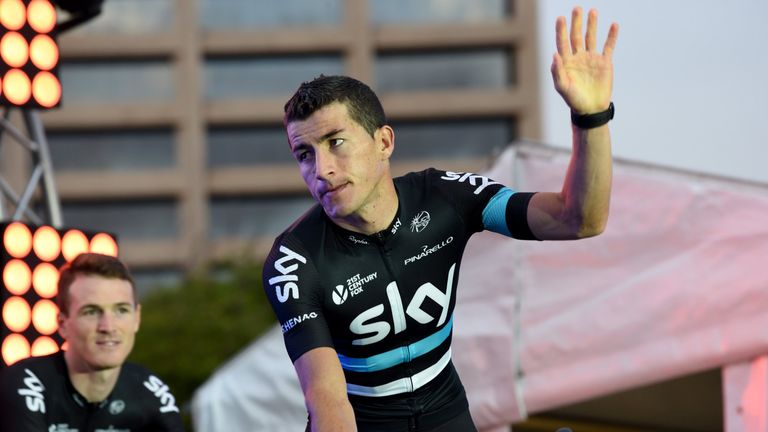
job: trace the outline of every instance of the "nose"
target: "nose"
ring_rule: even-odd
[[[315,157],[315,175],[317,179],[327,181],[331,179],[336,172],[336,166],[334,157],[328,150],[317,150]]]
[[[98,323],[98,331],[108,333],[114,330],[115,326],[115,315],[109,312],[105,312],[100,315]]]

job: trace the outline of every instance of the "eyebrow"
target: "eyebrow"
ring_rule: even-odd
[[[101,306],[103,305],[95,304],[85,304],[78,309],[78,312],[92,308],[100,309],[101,310],[105,308]],[[132,302],[120,302],[109,305],[106,306],[109,307],[118,307],[127,306],[134,307],[134,303]]]
[[[320,137],[319,141],[322,142],[333,136],[345,131],[345,128],[337,128],[339,129],[334,129],[326,133]],[[298,151],[310,149],[312,145],[302,142],[292,148],[292,152],[294,153]]]

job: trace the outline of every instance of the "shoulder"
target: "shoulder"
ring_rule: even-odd
[[[173,395],[169,386],[155,373],[146,367],[133,363],[128,362],[123,365],[121,372],[120,379],[123,388],[129,389],[128,391],[137,393],[135,395],[149,404],[157,407],[161,413],[172,412],[179,412],[174,395]]]
[[[52,380],[59,381],[63,379],[65,370],[58,364],[61,362],[60,353],[39,357],[31,357],[20,361],[0,371],[0,380],[3,384],[3,390],[9,385],[16,383],[24,383],[33,386],[37,386],[44,387],[42,382],[47,382]]]

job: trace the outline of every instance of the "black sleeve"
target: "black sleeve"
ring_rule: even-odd
[[[138,395],[140,400],[145,400],[149,404],[148,408],[151,419],[147,430],[162,432],[184,432],[184,428],[175,396],[171,392],[169,387],[157,376],[148,371],[144,373],[145,378],[141,385],[143,393]]]
[[[37,432],[47,430],[45,414],[46,408],[46,392],[43,384],[36,374],[22,365],[18,364],[0,371],[0,432]]]
[[[276,240],[263,268],[263,289],[282,328],[286,348],[290,358],[294,361],[307,351],[319,347],[333,347],[333,341],[323,311],[323,293],[319,276],[309,255],[301,243],[288,234],[284,234]]]

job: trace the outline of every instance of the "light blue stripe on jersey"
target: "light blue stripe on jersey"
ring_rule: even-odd
[[[427,353],[434,349],[447,339],[451,332],[453,315],[446,325],[444,325],[442,329],[431,335],[421,340],[404,347],[399,347],[383,353],[366,358],[353,358],[338,354],[339,359],[343,369],[354,372],[373,372],[383,370],[418,357]]]
[[[515,192],[507,187],[503,187],[493,196],[484,209],[482,213],[483,224],[485,229],[510,237],[511,233],[508,227],[506,219],[506,213],[507,203],[510,198]]]

